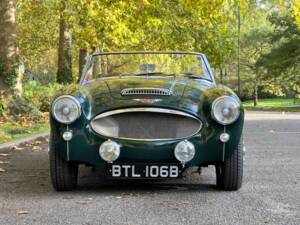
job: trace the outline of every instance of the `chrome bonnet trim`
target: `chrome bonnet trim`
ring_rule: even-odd
[[[169,109],[161,108],[145,107],[141,108],[130,108],[114,110],[100,114],[92,119],[90,123],[90,125],[93,131],[98,134],[108,138],[115,138],[121,140],[143,141],[166,141],[175,140],[173,141],[189,138],[197,134],[202,130],[203,126],[203,122],[197,117],[187,113],[181,111]],[[199,125],[199,127],[197,131],[190,135],[185,137],[175,138],[169,139],[144,139],[126,138],[122,137],[108,136],[101,134],[101,132],[96,131],[95,127],[93,127],[93,121],[99,119],[113,115],[117,114],[126,113],[128,112],[151,112],[158,113],[173,114],[188,117],[198,121]]]

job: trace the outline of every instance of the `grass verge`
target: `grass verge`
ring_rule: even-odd
[[[49,123],[37,123],[25,125],[19,125],[15,123],[8,122],[6,123],[1,123],[0,126],[0,144],[28,137],[32,136],[49,131]]]
[[[253,101],[247,101],[243,102],[243,104],[244,108],[248,110],[263,111],[270,111],[289,112],[300,112],[300,103],[299,98],[296,102],[296,104],[294,104],[294,100],[291,98],[287,99],[260,99],[258,100],[258,104],[255,108],[253,105]]]

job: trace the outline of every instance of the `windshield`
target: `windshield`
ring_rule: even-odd
[[[197,54],[181,53],[108,53],[104,54],[94,55],[90,66],[83,77],[83,82],[90,82],[96,79],[116,76],[120,77],[127,76],[179,76],[188,76],[201,79],[201,78],[211,80],[209,73],[207,71],[202,59],[201,55]]]

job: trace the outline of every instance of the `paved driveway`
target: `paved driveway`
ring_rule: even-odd
[[[105,182],[98,178],[97,174],[88,168],[81,168],[79,183],[79,188],[75,191],[67,193],[57,193],[53,191],[49,181],[47,148],[47,141],[37,142],[34,147],[30,146],[18,149],[9,155],[0,155],[0,167],[6,171],[0,173],[0,225],[35,224],[101,224],[105,225],[114,224],[120,225],[189,224],[240,224],[300,224],[300,114],[291,114],[252,112],[248,112],[247,115],[244,135],[247,148],[243,188],[236,192],[225,192],[214,189],[215,180],[213,167],[205,168],[201,176],[195,173],[190,172],[187,177],[180,181],[149,183]]]

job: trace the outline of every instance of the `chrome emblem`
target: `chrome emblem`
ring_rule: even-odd
[[[149,104],[159,102],[163,100],[161,99],[134,99],[132,100],[137,101],[143,103]]]

